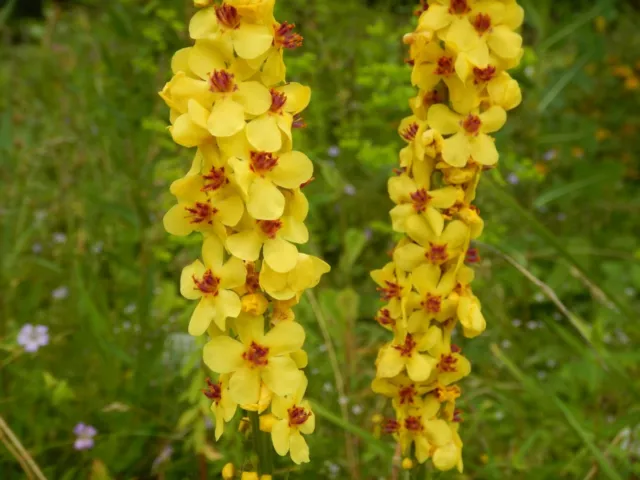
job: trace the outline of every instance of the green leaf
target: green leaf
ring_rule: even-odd
[[[560,79],[548,90],[546,94],[541,100],[538,106],[538,112],[543,113],[548,107],[562,91],[562,90],[568,86],[571,81],[587,63],[592,57],[592,53],[589,52],[584,55],[573,67],[560,77]]]
[[[352,228],[347,230],[344,236],[344,252],[339,261],[339,269],[345,274],[349,275],[353,266],[362,252],[367,242],[367,238],[362,230]]]

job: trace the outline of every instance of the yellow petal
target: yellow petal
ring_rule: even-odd
[[[453,19],[452,15],[448,12],[448,8],[445,6],[437,4],[430,4],[428,9],[425,13],[421,15],[419,22],[419,28],[423,30],[430,30],[437,31],[449,25]]]
[[[203,359],[206,365],[213,371],[217,373],[231,373],[243,367],[244,363],[242,356],[245,350],[244,345],[229,336],[223,335],[212,339],[204,346],[203,353]]]
[[[242,130],[245,125],[244,114],[244,110],[243,106],[233,100],[228,96],[224,96],[214,104],[207,122],[208,129],[211,134],[217,137],[229,137]]]
[[[221,277],[220,288],[223,289],[229,289],[236,288],[245,284],[246,278],[246,268],[241,259],[232,257],[225,263],[223,267],[215,272]]]
[[[218,26],[215,8],[213,7],[202,9],[195,13],[189,24],[189,33],[191,38],[195,40],[208,37],[216,33]]]
[[[391,346],[385,346],[380,351],[376,364],[377,369],[376,376],[382,378],[389,378],[394,377],[400,373],[405,367],[405,362],[399,351]]]
[[[233,227],[237,225],[241,218],[244,212],[244,203],[239,195],[232,195],[226,198],[213,200],[213,206],[218,209],[218,218],[223,225]]]
[[[215,306],[211,299],[206,296],[200,299],[200,301],[193,312],[189,323],[188,330],[189,334],[193,336],[199,336],[205,333],[211,322],[217,314]]]
[[[418,187],[413,179],[411,179],[408,175],[402,175],[391,177],[388,181],[388,192],[393,202],[397,204],[402,203],[411,202],[411,194],[417,191]]]
[[[271,436],[275,451],[281,456],[283,456],[287,454],[289,450],[289,442],[290,434],[291,430],[288,424],[288,419],[284,419],[279,421],[272,427]]]
[[[295,245],[281,238],[276,237],[275,239],[269,239],[265,242],[263,250],[265,262],[276,272],[283,273],[291,271],[296,265],[298,258],[298,251]]]
[[[281,229],[278,233],[280,237],[291,242],[299,244],[303,244],[307,242],[309,238],[309,233],[305,224],[293,217],[283,217],[283,225]]]
[[[429,226],[426,220],[419,216],[413,216],[407,220],[406,229],[408,234],[413,240],[417,242],[421,245],[427,245],[434,238],[434,233]]]
[[[420,294],[423,295],[430,292],[434,292],[437,286],[441,276],[441,270],[439,266],[431,264],[423,264],[416,268],[413,272],[411,279],[415,287]]]
[[[451,469],[455,467],[458,461],[459,455],[459,451],[457,447],[452,443],[444,446],[436,449],[435,453],[433,455],[433,463],[436,468],[441,471],[446,471]]]
[[[229,383],[229,393],[232,399],[239,404],[253,404],[257,403],[260,397],[260,373],[259,369],[242,367],[233,373]]]
[[[195,124],[191,119],[188,112],[177,117],[173,124],[169,129],[170,132],[174,141],[179,145],[189,148],[195,147],[203,143],[210,138],[209,132]]]
[[[306,463],[310,462],[309,453],[309,448],[306,442],[303,437],[299,432],[293,431],[290,440],[290,453],[292,461],[297,464]]]
[[[284,211],[285,204],[285,200],[284,196],[270,180],[264,178],[258,177],[250,184],[248,195],[247,210],[252,217],[259,220],[278,220]]]
[[[300,379],[300,373],[294,361],[287,356],[282,356],[278,357],[270,357],[268,365],[262,370],[262,380],[274,394],[281,396],[289,395],[295,392],[298,386]]]
[[[265,53],[271,46],[273,42],[273,30],[265,25],[259,25],[241,22],[240,27],[232,32],[233,38],[233,44],[239,57],[246,59],[253,59]]]
[[[481,40],[474,28],[467,18],[462,18],[460,19],[455,19],[452,23],[446,35],[446,43],[452,47],[457,51],[462,51],[466,52],[474,48]]]
[[[475,155],[477,152],[473,147],[469,137],[463,133],[460,132],[444,140],[442,155],[444,161],[448,164],[454,167],[464,167],[473,154],[475,160],[478,161]]]
[[[410,271],[426,261],[426,257],[425,256],[426,252],[424,248],[418,245],[411,243],[395,249],[393,258],[399,268],[406,271]]]
[[[166,231],[172,235],[181,236],[185,236],[194,231],[194,226],[189,219],[185,208],[185,204],[179,204],[181,203],[175,205],[167,212],[163,218],[163,224]]]
[[[493,106],[487,110],[480,115],[481,125],[481,131],[485,133],[491,133],[495,132],[499,130],[503,127],[506,122],[507,117],[506,113],[504,109],[498,106]]]
[[[311,95],[311,89],[308,87],[296,82],[291,82],[281,87],[277,87],[276,91],[286,94],[286,102],[284,106],[284,111],[294,114],[299,113],[307,107],[310,101]]]
[[[269,90],[263,85],[256,81],[240,82],[237,91],[233,93],[233,99],[244,107],[244,109],[248,114],[258,116],[268,111],[271,105],[272,99]]]
[[[461,130],[460,124],[462,117],[452,111],[444,104],[436,104],[431,106],[428,112],[428,122],[431,127],[443,135],[448,135],[453,134]]]
[[[522,47],[522,37],[502,24],[498,26],[494,27],[488,38],[488,46],[499,56],[506,59],[512,59],[518,56]]]
[[[271,54],[267,58],[264,65],[261,78],[265,85],[269,86],[279,84],[285,80],[286,68],[282,54],[282,50],[278,49],[273,49]]]
[[[285,188],[297,188],[302,184],[308,181],[313,176],[313,165],[311,161],[303,152],[294,151],[282,154],[279,158],[277,166],[268,174],[275,184]]]
[[[497,164],[499,158],[499,154],[496,148],[494,140],[488,135],[482,133],[472,139],[472,142],[468,143],[474,160],[479,164],[488,166]]]
[[[245,345],[249,345],[253,342],[262,343],[264,336],[264,317],[246,314],[242,313],[235,322],[235,329],[238,333],[241,342]]]
[[[263,242],[259,234],[254,230],[247,230],[232,235],[227,238],[226,245],[232,255],[247,261],[256,261],[259,257]]]
[[[203,41],[197,41],[191,49],[188,61],[189,68],[199,77],[204,80],[208,80],[211,74],[215,70],[221,70],[225,69],[225,64],[224,59],[214,43]]]
[[[199,299],[202,295],[201,291],[196,288],[193,278],[201,279],[205,272],[206,268],[200,260],[196,260],[191,264],[183,268],[180,281],[180,289],[181,295],[187,299],[192,300]]]
[[[270,355],[281,355],[294,352],[302,348],[305,338],[305,332],[301,325],[295,322],[287,322],[278,324],[267,333],[262,341],[263,345],[269,348]]]
[[[416,382],[421,382],[428,379],[437,361],[434,359],[425,355],[414,353],[407,363],[407,372],[410,379]]]
[[[277,123],[276,119],[273,115],[264,114],[248,123],[246,131],[247,138],[253,147],[258,151],[273,152],[280,150],[282,143],[282,135]]]
[[[226,328],[226,318],[235,318],[241,313],[241,302],[239,297],[235,292],[228,290],[220,290],[217,297],[215,299],[216,309],[216,313],[213,320],[222,331]]]
[[[189,58],[191,51],[192,47],[189,47],[178,50],[173,56],[171,62],[171,69],[174,74],[181,71],[187,74],[191,71],[189,67]]]

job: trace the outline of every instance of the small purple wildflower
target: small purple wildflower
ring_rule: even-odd
[[[157,469],[157,467],[169,461],[174,451],[173,447],[170,445],[166,445],[160,453],[155,459],[153,463],[153,469]]]
[[[52,239],[54,243],[58,244],[62,244],[66,243],[67,239],[67,235],[61,232],[56,232],[52,235]]]
[[[364,229],[364,235],[366,240],[371,240],[373,236],[373,230],[370,228],[368,227]]]
[[[78,423],[74,428],[73,432],[77,437],[74,443],[74,449],[78,450],[78,451],[91,449],[94,445],[94,441],[93,437],[97,434],[97,430],[93,426],[87,425],[83,423]]]
[[[520,180],[516,173],[511,172],[507,177],[507,182],[513,185],[515,185],[519,184]]]
[[[53,299],[57,300],[61,300],[65,299],[68,295],[69,294],[69,290],[67,286],[60,286],[52,291],[51,294]]]
[[[339,147],[334,145],[335,146],[330,146],[327,152],[330,157],[335,158],[339,156],[340,154],[340,149]]]
[[[25,324],[20,331],[17,338],[18,344],[22,346],[26,352],[36,352],[41,347],[46,346],[49,342],[48,326],[38,325],[34,326],[30,324]]]

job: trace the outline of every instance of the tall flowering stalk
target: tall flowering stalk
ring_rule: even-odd
[[[313,164],[306,155],[293,149],[292,129],[305,126],[299,114],[308,106],[311,93],[309,87],[285,81],[284,51],[302,46],[302,38],[290,23],[275,21],[273,14],[275,0],[228,0],[215,4],[206,0],[194,0],[199,9],[190,21],[189,34],[196,44],[178,51],[172,59],[173,77],[160,94],[170,108],[171,135],[178,145],[198,148],[188,174],[170,185],[177,202],[163,218],[166,231],[179,237],[197,232],[203,236],[202,257],[184,268],[179,286],[183,297],[197,302],[188,327],[190,335],[210,337],[203,354],[204,362],[218,377],[209,381],[205,391],[216,419],[215,435],[217,440],[239,408],[262,415],[270,408],[271,439],[278,455],[290,455],[295,463],[309,462],[309,450],[303,436],[314,432],[315,418],[307,401],[303,399],[307,381],[301,369],[308,363],[303,347],[305,332],[291,311],[305,289],[315,286],[330,267],[322,260],[299,252],[297,245],[307,243],[309,234],[304,223],[308,213],[308,202],[301,189],[312,180]],[[261,434],[255,427],[252,435]]]
[[[522,54],[522,38],[514,31],[522,25],[523,9],[513,0],[423,0],[417,12],[419,20],[417,29],[403,38],[409,46],[412,82],[420,91],[409,103],[414,114],[400,122],[399,133],[407,144],[400,153],[398,169],[388,183],[389,195],[396,206],[390,212],[393,229],[404,235],[394,249],[392,262],[371,273],[385,304],[377,313],[376,320],[394,335],[380,350],[376,362],[376,377],[372,386],[374,391],[390,398],[396,417],[384,422],[382,430],[396,437],[406,458],[403,465],[411,465],[414,457],[420,464],[430,458],[438,470],[463,469],[459,428],[461,413],[456,407],[456,399],[462,394],[457,382],[470,373],[471,365],[450,337],[459,323],[465,337],[472,338],[482,333],[486,325],[480,302],[470,288],[475,272],[464,264],[478,262],[477,252],[469,245],[483,231],[483,220],[477,207],[473,204],[482,171],[495,167],[499,156],[492,135],[506,123],[506,111],[516,107],[522,99],[518,84],[506,71],[518,64]]]

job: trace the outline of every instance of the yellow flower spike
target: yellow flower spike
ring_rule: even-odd
[[[231,463],[227,463],[223,468],[221,474],[223,479],[226,480],[231,480],[235,477],[236,469],[235,471],[235,466]]]
[[[191,317],[189,325],[189,334],[198,336],[204,333],[213,320],[221,330],[225,330],[225,321],[227,317],[236,318],[241,310],[241,301],[237,294],[230,290],[241,285],[245,282],[246,272],[243,262],[236,258],[232,258],[223,264],[223,248],[221,242],[214,236],[207,238],[203,245],[203,255],[204,263],[198,260],[183,269],[180,282],[180,292],[186,298],[192,300],[200,300]]]
[[[227,336],[220,336],[212,339],[204,347],[204,362],[212,371],[223,374],[230,373],[229,388],[231,398],[240,404],[253,404],[259,402],[261,382],[265,384],[271,392],[277,395],[286,395],[295,391],[300,379],[300,373],[296,364],[287,354],[299,350],[304,342],[305,334],[303,329],[299,324],[292,322],[279,324],[264,334],[264,317],[242,314],[235,323],[240,340]]]
[[[523,23],[523,9],[513,0],[422,0],[416,14],[420,17],[416,31],[402,38],[409,47],[412,83],[420,90],[409,102],[413,115],[402,120],[398,132],[407,145],[400,151],[398,168],[388,184],[388,193],[395,205],[389,213],[393,230],[406,235],[398,241],[392,253],[393,261],[372,274],[384,303],[374,319],[393,334],[393,339],[382,346],[376,360],[376,377],[372,383],[372,390],[390,399],[396,418],[382,422],[376,431],[393,435],[406,458],[403,466],[407,468],[430,459],[438,470],[463,469],[461,440],[457,430],[462,418],[454,403],[462,393],[457,383],[470,373],[471,365],[451,339],[457,324],[467,338],[479,335],[486,327],[480,303],[470,287],[474,272],[463,263],[477,263],[479,257],[469,243],[483,232],[484,221],[474,203],[481,174],[496,164],[499,158],[492,135],[506,123],[507,113],[522,101],[520,86],[506,71],[517,65],[523,55],[522,38],[516,31]]]
[[[292,460],[297,464],[309,462],[309,449],[302,434],[311,434],[315,429],[315,416],[312,411],[309,402],[303,399],[308,382],[305,376],[301,375],[297,390],[289,396],[274,398],[272,405],[272,413],[278,419],[273,426],[271,432],[272,442],[277,453],[282,456],[290,453]]]

